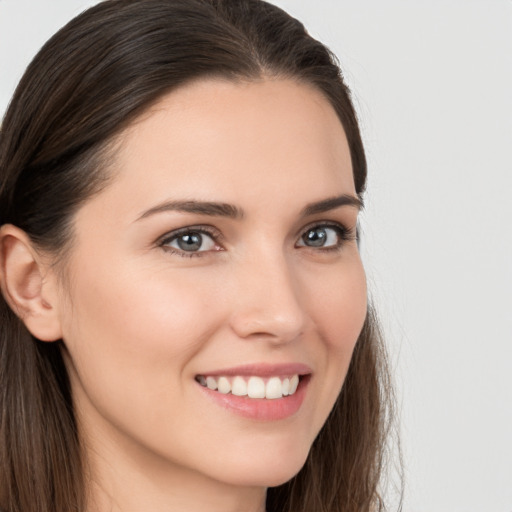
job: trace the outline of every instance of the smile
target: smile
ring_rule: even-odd
[[[230,394],[237,396],[258,399],[278,399],[289,396],[294,395],[299,384],[300,379],[298,374],[294,374],[286,377],[272,376],[265,378],[257,376],[212,376],[200,375],[195,378],[202,386],[225,395]]]
[[[299,411],[308,393],[309,384],[312,378],[313,370],[307,364],[297,363],[271,364],[256,363],[207,371],[195,376],[197,387],[205,399],[222,407],[237,415],[257,421],[276,421],[294,417]]]

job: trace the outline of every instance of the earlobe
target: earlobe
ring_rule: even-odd
[[[0,227],[0,283],[2,294],[13,311],[19,316],[33,336],[42,341],[56,341],[62,337],[58,308],[58,298],[54,292],[55,287],[51,280],[55,278],[48,275],[47,268],[24,231],[12,225],[7,224]]]

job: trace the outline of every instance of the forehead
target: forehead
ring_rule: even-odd
[[[242,82],[219,80],[202,80],[187,85],[163,97],[125,131],[115,160],[116,178],[105,194],[120,194],[119,200],[132,208],[146,208],[148,203],[172,197],[222,201],[236,203],[243,199],[257,198],[261,203],[267,196],[270,202],[275,201],[272,192],[293,195],[294,190],[305,191],[314,199],[342,193],[355,193],[349,149],[343,128],[332,106],[320,92],[310,86],[290,80],[269,80]]]

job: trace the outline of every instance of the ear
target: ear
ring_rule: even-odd
[[[56,341],[62,337],[61,327],[58,312],[58,298],[56,277],[43,262],[43,258],[37,252],[26,233],[13,225],[7,224],[0,227],[0,289],[10,307],[21,319],[32,335],[42,341]]]

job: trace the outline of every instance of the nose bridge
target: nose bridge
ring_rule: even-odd
[[[237,271],[237,292],[234,298],[235,305],[232,317],[232,327],[240,337],[261,336],[271,337],[275,342],[288,342],[299,336],[303,329],[305,317],[300,298],[299,284],[296,280],[292,263],[286,257],[283,251],[273,250],[266,250],[252,256],[239,263]]]

